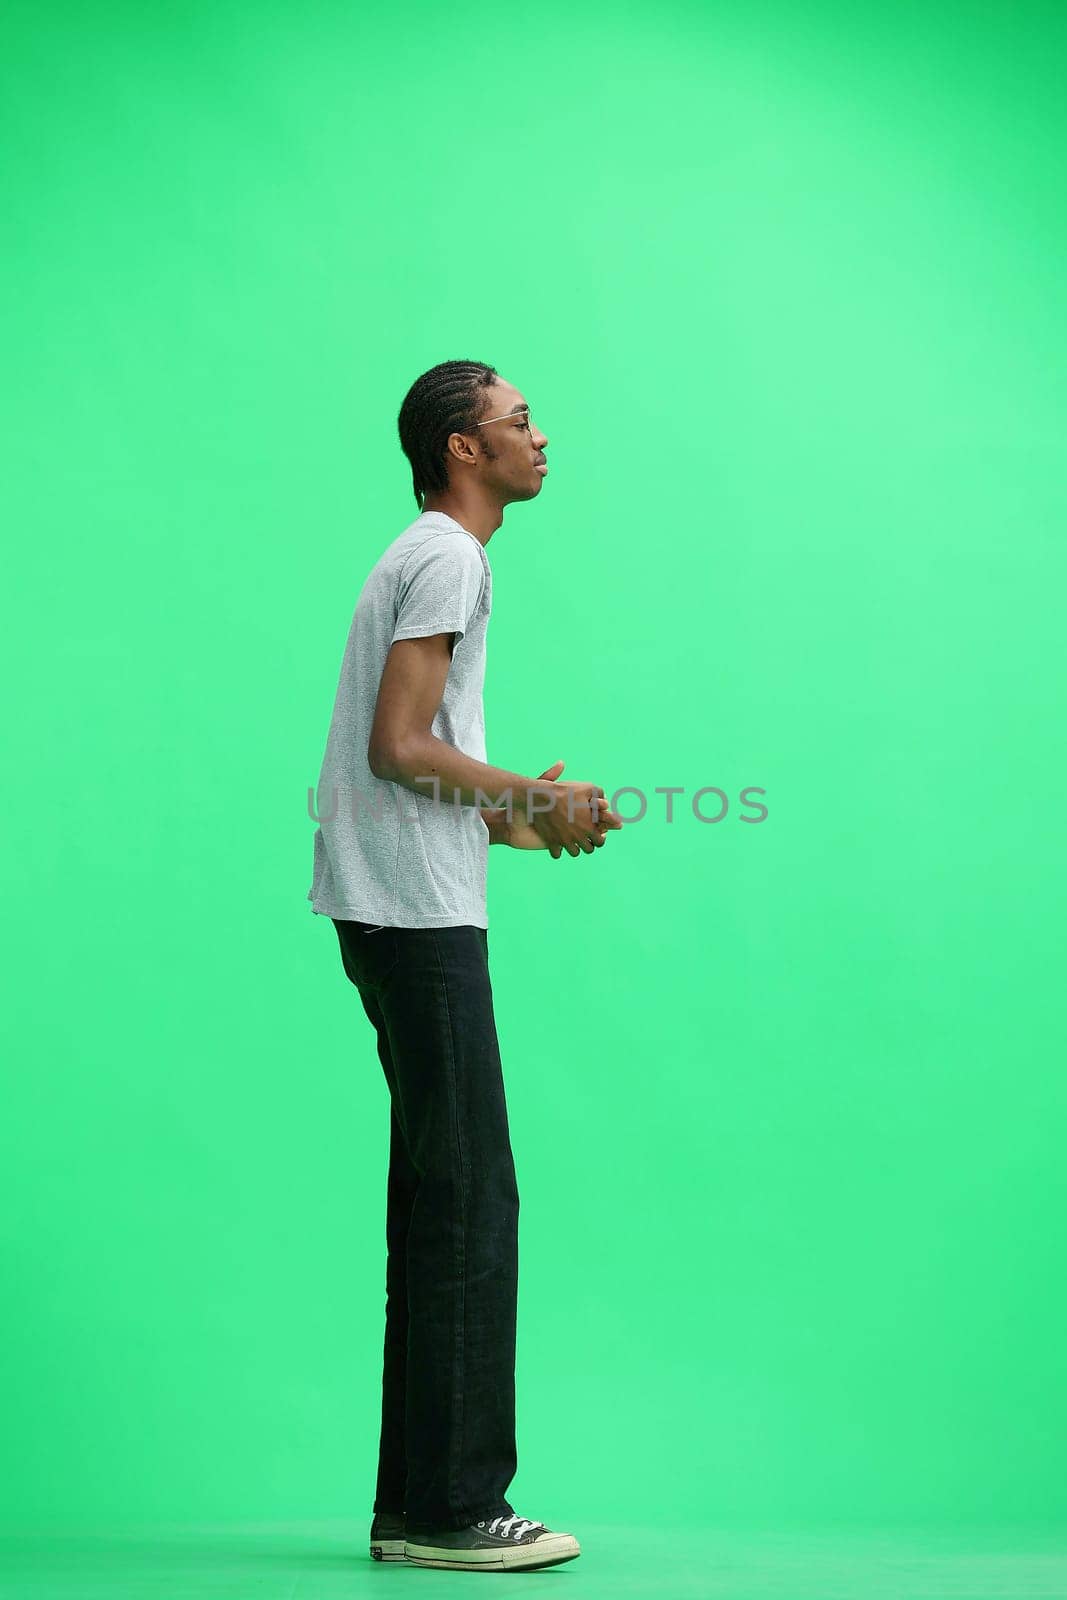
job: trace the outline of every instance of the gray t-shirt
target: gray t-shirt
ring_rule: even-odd
[[[392,641],[447,632],[457,636],[440,708],[430,727],[436,736],[478,760],[486,762],[483,692],[487,626],[491,609],[491,568],[480,540],[442,512],[425,512],[394,540],[372,568],[359,595],[347,641],[317,791],[313,878],[307,897],[315,914],[398,927],[488,926],[486,887],[489,834],[476,806],[456,804],[444,787],[440,799],[373,776],[366,756],[381,677]]]

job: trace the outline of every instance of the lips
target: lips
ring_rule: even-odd
[[[534,463],[536,468],[541,471],[547,473],[548,469],[548,462],[543,459]]]

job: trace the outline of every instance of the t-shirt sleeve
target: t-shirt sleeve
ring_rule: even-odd
[[[391,641],[443,633],[456,633],[456,645],[467,630],[479,603],[484,582],[484,573],[479,554],[466,533],[455,537],[435,537],[428,539],[411,554],[401,571],[397,597],[397,612]]]

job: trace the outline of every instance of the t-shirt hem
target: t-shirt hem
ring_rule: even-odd
[[[466,624],[462,621],[447,621],[429,622],[422,624],[412,624],[397,628],[391,634],[392,641],[435,636],[441,634],[458,634],[457,645],[465,634]]]
[[[392,923],[388,918],[369,913],[366,908],[351,908],[335,909],[322,902],[312,904],[310,908],[313,914],[344,920],[362,921],[371,924],[412,928],[431,928],[469,925],[488,930],[488,914],[447,914],[423,917],[418,922],[410,921],[399,924]]]

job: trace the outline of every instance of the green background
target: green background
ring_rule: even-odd
[[[438,360],[485,359],[529,398],[553,468],[536,501],[511,507],[487,548],[495,579],[485,704],[491,762],[646,791],[650,811],[588,859],[492,851],[488,936],[521,1196],[516,1509],[567,1528],[635,1519],[776,1525],[1063,1523],[1067,1511],[1063,963],[1064,210],[1063,14],[1051,5],[576,5],[371,8],[221,1],[208,5],[9,5],[2,42],[3,499],[8,527],[4,1171],[3,1521],[23,1525],[129,1518],[370,1518],[379,1421],[388,1099],[373,1040],[326,920],[311,915],[308,789],[317,779],[347,628],[366,570],[417,513],[395,427],[404,390]],[[721,824],[698,823],[686,803],[705,784],[732,797]],[[766,822],[741,822],[744,786],[765,789]],[[685,788],[671,826],[655,787]]]

